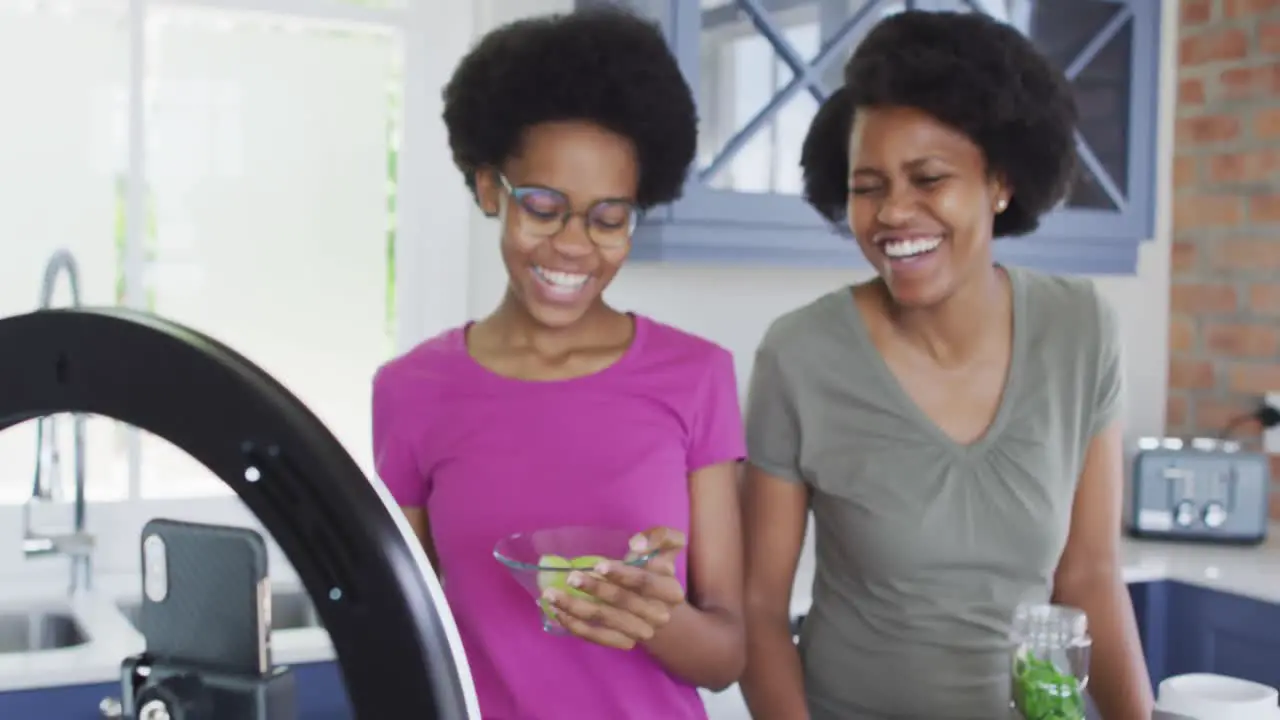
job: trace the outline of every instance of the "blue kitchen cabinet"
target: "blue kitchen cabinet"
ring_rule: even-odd
[[[1176,582],[1154,582],[1130,585],[1144,651],[1154,686],[1167,677],[1188,673],[1216,673],[1280,687],[1280,605]]]
[[[102,716],[99,710],[99,704],[105,697],[119,697],[119,685],[115,683],[98,684],[27,690],[0,693],[0,718],[48,718],[52,720],[101,720]]]
[[[1280,605],[1265,602],[1177,582],[1161,581],[1129,584],[1129,590],[1153,687],[1166,677],[1188,673],[1217,673],[1280,687]],[[119,686],[115,683],[100,684],[0,693],[0,718],[40,718],[50,720],[99,720],[98,704],[105,696],[119,697]],[[300,720],[351,720],[353,716],[337,664],[326,662],[296,665]]]
[[[623,0],[661,23],[698,100],[701,125],[697,165],[681,200],[648,214],[637,234],[632,257],[654,260],[800,266],[858,266],[865,262],[843,228],[833,228],[802,201],[799,153],[808,125],[820,103],[842,82],[842,65],[859,40],[881,18],[907,8],[1003,13],[1001,17],[1027,33],[1070,78],[1082,113],[1077,140],[1082,170],[1062,208],[1046,219],[1037,234],[996,244],[1001,261],[1055,272],[1130,274],[1136,271],[1138,246],[1155,234],[1155,119],[1158,107],[1160,3],[1155,0],[1054,0],[1011,2],[987,0],[723,0],[714,3],[683,0]],[[579,6],[602,4],[610,0],[578,0]]]
[[[1169,676],[1193,672],[1210,672],[1253,681],[1280,688],[1280,606],[1252,599],[1178,583],[1170,583],[1166,632],[1166,671]]]
[[[1168,675],[1165,670],[1167,652],[1165,647],[1168,587],[1169,583],[1161,581],[1155,582],[1132,583],[1127,586],[1133,603],[1136,622],[1153,689]]]
[[[105,697],[120,697],[119,683],[96,684],[0,693],[0,718],[8,719],[71,720],[102,720],[98,705]],[[296,676],[299,720],[350,720],[354,718],[337,665],[331,661],[293,666]]]

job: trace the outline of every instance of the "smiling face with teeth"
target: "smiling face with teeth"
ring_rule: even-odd
[[[603,202],[634,199],[640,174],[634,146],[628,139],[598,126],[581,122],[550,122],[531,127],[524,133],[519,152],[501,168],[477,174],[477,194],[483,210],[502,219],[501,251],[509,276],[508,297],[518,302],[535,322],[550,328],[567,328],[593,312],[605,310],[602,295],[629,253],[629,244],[602,246],[593,240],[586,227],[588,211]],[[543,209],[529,206],[543,200],[534,197],[523,204],[512,200],[512,186],[549,188],[567,200],[572,216],[562,229],[550,236],[540,232],[546,221],[536,215]],[[612,217],[598,217],[591,222],[612,222]],[[561,210],[548,207],[547,213]]]
[[[877,270],[895,301],[909,307],[929,307],[947,299],[965,281],[992,269],[991,241],[994,216],[1007,204],[1010,194],[1001,179],[990,175],[981,149],[961,132],[914,108],[858,108],[849,145],[850,170],[848,215],[851,228],[865,256]]]

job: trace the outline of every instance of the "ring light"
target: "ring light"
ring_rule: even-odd
[[[480,717],[475,693],[454,621],[421,547],[383,484],[370,482],[335,437],[293,394],[239,354],[200,333],[145,313],[111,308],[41,311],[0,320],[0,430],[23,421],[57,413],[90,413],[124,422],[166,439],[195,458],[232,488],[274,538],[297,571],[330,636],[353,709],[359,718],[415,718],[421,720],[463,720]]]

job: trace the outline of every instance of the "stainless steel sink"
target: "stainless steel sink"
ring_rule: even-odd
[[[73,616],[66,612],[41,610],[28,612],[0,611],[0,654],[26,653],[75,647],[88,643],[88,636]]]
[[[321,627],[319,618],[309,597],[301,591],[279,591],[272,594],[272,630],[286,630]],[[140,616],[140,602],[136,600],[119,604],[119,609],[136,629]]]
[[[303,592],[279,592],[272,595],[272,628],[278,630],[320,627],[319,617],[308,595]]]

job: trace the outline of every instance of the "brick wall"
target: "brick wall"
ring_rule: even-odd
[[[1167,430],[1172,435],[1215,434],[1233,417],[1254,408],[1263,392],[1280,391],[1280,0],[1181,0],[1174,187],[1169,379]],[[1280,520],[1280,456],[1272,457],[1273,489],[1272,516]],[[1256,428],[1242,430],[1242,436],[1256,435]]]

